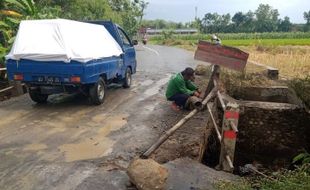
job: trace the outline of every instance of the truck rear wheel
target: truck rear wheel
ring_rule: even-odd
[[[132,80],[131,69],[128,67],[126,70],[124,81],[123,86],[125,88],[129,88],[131,86]]]
[[[90,86],[89,95],[90,93],[90,98],[93,104],[98,105],[102,104],[104,102],[106,87],[104,80],[101,77],[96,84],[91,87]]]
[[[29,92],[30,97],[34,102],[41,103],[46,103],[48,98],[48,95],[46,94],[41,94],[40,92],[31,90]]]

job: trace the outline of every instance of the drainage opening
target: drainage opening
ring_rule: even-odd
[[[292,164],[293,158],[300,153],[306,151],[310,152],[310,115],[299,103],[298,99],[292,95],[282,96],[267,88],[267,92],[263,89],[266,99],[261,99],[257,100],[256,96],[248,95],[243,95],[242,99],[237,100],[240,108],[240,115],[238,127],[239,132],[237,136],[233,165],[235,169],[233,172],[239,174],[239,166],[243,166],[247,164],[259,163],[263,167],[272,171],[276,171],[282,168],[289,168]],[[219,163],[221,144],[218,139],[212,124],[209,124],[210,131],[204,139],[207,141],[202,162],[210,167],[216,167]],[[218,125],[221,126],[222,121],[218,119]],[[219,108],[218,113],[222,112]],[[235,98],[239,96],[234,95]],[[272,96],[276,94],[278,96]],[[220,116],[217,118],[223,118]],[[281,102],[283,100],[287,101]]]

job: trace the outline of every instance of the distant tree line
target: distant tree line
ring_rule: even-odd
[[[205,14],[203,18],[197,18],[192,22],[187,23],[183,24],[183,23],[170,22],[162,20],[149,20],[143,21],[143,25],[147,27],[161,29],[167,29],[190,28],[196,28],[202,33],[236,33],[269,32],[280,32],[301,31],[305,32],[310,30],[310,11],[304,13],[304,19],[306,20],[306,24],[294,24],[291,22],[289,17],[285,16],[283,19],[279,18],[279,13],[277,9],[273,9],[270,5],[266,4],[260,4],[256,11],[249,11],[245,13],[241,12],[237,12],[232,16],[228,14],[219,15],[218,13],[209,13]]]
[[[178,22],[168,21],[161,19],[158,19],[154,20],[143,20],[141,25],[145,27],[151,28],[154,29],[178,29],[187,28],[189,27],[189,23],[185,24],[181,23],[183,22]]]

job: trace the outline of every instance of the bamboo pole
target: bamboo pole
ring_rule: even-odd
[[[230,155],[226,155],[226,159],[230,168],[233,169],[234,168],[231,158],[228,156]]]
[[[225,105],[222,95],[219,91],[217,91],[217,95],[223,110],[227,109],[226,108],[226,105]]]
[[[229,121],[231,127],[234,131],[234,132],[238,133],[238,129],[236,125],[233,121]]]
[[[0,93],[7,91],[8,91],[14,88],[15,87],[11,86],[9,87],[8,87],[4,89],[0,90]]]
[[[251,171],[252,170],[255,174],[256,173],[271,180],[273,181],[277,181],[277,180],[269,176],[268,176],[265,174],[252,167],[249,167]]]
[[[197,113],[200,111],[197,109],[195,109],[192,111],[166,132],[145,152],[140,156],[141,158],[145,159],[149,157],[154,151],[158,149],[159,146],[163,143],[177,130],[182,126],[192,117]],[[213,89],[202,102],[202,107],[203,107],[214,97],[216,90],[216,88],[213,88]]]
[[[208,103],[207,106],[207,107],[212,121],[216,132],[217,134],[217,136],[220,142],[221,142],[222,138],[220,133],[219,130],[218,126],[216,122],[211,109]]]

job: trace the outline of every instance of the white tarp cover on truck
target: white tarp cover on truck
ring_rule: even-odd
[[[29,20],[21,22],[19,28],[14,44],[10,52],[6,57],[6,59],[11,59],[15,60],[26,59],[38,61],[60,61],[69,62],[72,60],[78,61],[84,63],[94,59],[98,59],[107,57],[118,56],[123,53],[121,48],[104,26],[62,19],[51,19],[49,20]]]

